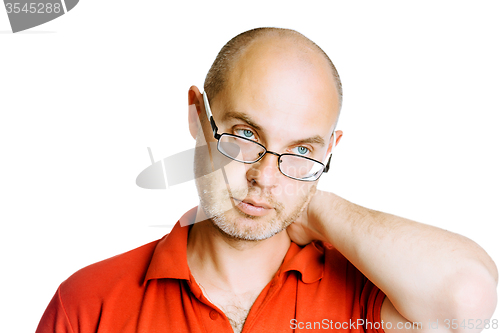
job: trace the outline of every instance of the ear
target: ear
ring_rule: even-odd
[[[337,130],[336,132],[335,130],[336,137],[335,146],[337,146],[339,142],[343,135],[343,131],[339,130]]]
[[[200,124],[200,119],[199,119],[201,112],[204,112],[203,101],[203,97],[199,90],[196,86],[191,86],[188,92],[188,114],[189,128],[192,138],[196,139]]]
[[[338,144],[340,140],[343,135],[343,132],[340,130],[335,131],[335,135],[334,136],[332,132],[328,148],[327,153],[326,155],[330,154],[332,150],[332,148]],[[335,141],[334,143],[334,139],[335,137]]]

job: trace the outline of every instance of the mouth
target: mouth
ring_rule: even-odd
[[[263,216],[268,214],[274,209],[269,205],[267,204],[262,202],[258,202],[254,200],[248,199],[241,200],[234,198],[232,198],[235,204],[235,205],[239,210],[248,215],[255,216]]]

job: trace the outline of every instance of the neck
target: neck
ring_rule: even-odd
[[[193,225],[189,233],[187,250],[188,264],[195,279],[206,287],[206,284],[210,284],[215,288],[239,294],[260,288],[261,289],[270,281],[279,268],[290,245],[290,238],[285,230],[268,239],[260,241],[249,241],[234,239],[224,234],[214,226],[210,220],[206,220]]]

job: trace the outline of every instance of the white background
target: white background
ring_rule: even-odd
[[[146,147],[151,146],[156,160],[195,146],[187,127],[187,91],[191,84],[201,87],[206,73],[222,45],[238,33],[261,25],[294,28],[320,45],[336,64],[344,85],[344,105],[339,126],[345,135],[334,153],[332,170],[320,181],[320,186],[360,205],[413,219],[465,235],[483,246],[498,264],[500,260],[499,224],[500,62],[500,7],[497,1],[289,1],[217,2],[123,1],[81,1],[73,10],[58,19],[22,33],[12,35],[6,12],[0,8],[0,251],[1,258],[0,293],[0,332],[34,332],[42,313],[61,282],[78,269],[162,237],[174,223],[183,213],[198,203],[193,182],[162,190],[144,190],[135,185],[135,177],[151,163]],[[493,317],[500,319],[498,310]]]

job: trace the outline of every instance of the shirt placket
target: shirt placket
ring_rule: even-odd
[[[196,300],[195,305],[200,322],[201,322],[205,332],[210,333],[233,333],[233,330],[228,319],[224,313],[212,303],[207,298],[203,293],[201,289],[192,276],[191,275],[191,280],[187,282],[192,294]]]

